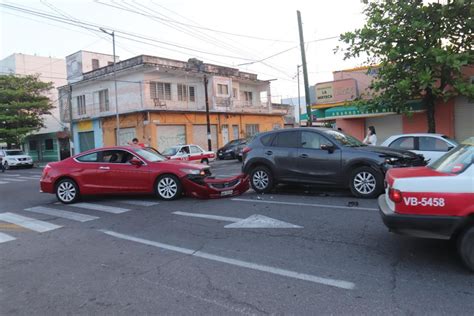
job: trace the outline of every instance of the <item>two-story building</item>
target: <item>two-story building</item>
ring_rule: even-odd
[[[375,126],[377,133],[378,143],[381,143],[391,135],[407,133],[425,133],[428,129],[427,124],[426,111],[423,107],[421,100],[407,100],[407,104],[411,107],[411,115],[398,114],[388,103],[386,107],[370,111],[362,111],[358,108],[350,105],[351,101],[357,98],[365,99],[369,98],[368,89],[371,82],[377,76],[378,68],[361,67],[333,72],[333,81],[319,83],[311,87],[310,94],[313,116],[316,117],[316,122],[334,126],[360,139],[364,139],[367,126]],[[436,132],[444,134],[459,141],[463,140],[474,135],[474,101],[460,96],[444,102],[438,99],[435,108]],[[474,83],[474,66],[463,67],[463,74]],[[300,120],[306,120],[307,116],[303,113]]]
[[[248,137],[260,132],[283,127],[287,109],[272,106],[271,99],[270,82],[258,79],[256,74],[239,71],[238,69],[209,64],[193,59],[182,61],[144,55],[138,56],[116,63],[116,76],[117,94],[114,85],[113,56],[81,51],[67,57],[69,85],[59,88],[61,117],[64,122],[69,122],[72,118],[74,144],[76,153],[92,148],[120,144],[126,144],[136,137],[141,142],[161,150],[173,145],[191,143],[207,148],[206,102],[206,86],[208,98],[212,147],[213,151],[233,139]],[[118,112],[119,133],[116,132]]]

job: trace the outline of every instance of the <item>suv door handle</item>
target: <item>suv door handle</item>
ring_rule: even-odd
[[[298,157],[303,158],[308,158],[308,155],[306,154],[302,154]]]
[[[100,168],[99,166],[99,170],[110,170],[110,167],[105,166],[101,166]]]
[[[267,155],[271,155],[274,153],[271,151],[266,151],[265,154]]]

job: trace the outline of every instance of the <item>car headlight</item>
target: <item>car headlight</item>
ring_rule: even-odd
[[[184,173],[192,175],[200,175],[205,176],[206,174],[204,170],[198,169],[180,169],[180,171],[182,171]]]
[[[229,149],[224,152],[226,153],[230,153],[234,150],[231,149]]]
[[[393,157],[389,157],[391,158],[385,158],[385,163],[389,164],[393,164],[399,161],[399,158]]]

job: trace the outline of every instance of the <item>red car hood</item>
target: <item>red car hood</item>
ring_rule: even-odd
[[[209,166],[204,164],[196,163],[190,163],[186,161],[182,160],[165,160],[167,161],[158,162],[156,163],[163,164],[169,164],[178,165],[184,168],[195,169],[204,169]]]
[[[394,180],[404,178],[425,177],[433,177],[448,176],[452,176],[455,174],[443,173],[439,172],[428,167],[413,167],[409,168],[395,168],[391,169],[387,172],[386,179],[389,185],[393,187]]]

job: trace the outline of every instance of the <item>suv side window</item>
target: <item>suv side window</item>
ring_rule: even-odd
[[[415,137],[401,137],[392,142],[389,146],[391,148],[401,149],[408,150],[415,150]]]
[[[277,147],[282,147],[295,148],[297,147],[298,137],[298,132],[296,131],[286,131],[284,132],[280,132],[275,135],[274,140],[273,138],[272,146]]]
[[[330,142],[322,136],[314,132],[302,131],[301,136],[301,143],[300,147],[302,148],[309,149],[320,149],[321,144],[330,144]]]
[[[265,135],[260,138],[261,143],[265,146],[270,146],[272,142],[274,136],[275,135],[271,133],[266,135]]]

